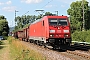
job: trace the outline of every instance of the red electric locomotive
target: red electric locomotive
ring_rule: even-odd
[[[66,46],[70,46],[71,40],[70,24],[70,23],[67,16],[44,16],[44,17],[38,20],[37,20],[30,25],[29,28],[29,38],[30,42],[35,42],[37,44],[47,46],[51,46],[56,49],[57,48],[61,48],[59,49],[64,48],[66,48]]]
[[[61,48],[59,49],[66,49],[69,45],[70,47],[71,39],[71,34],[70,27],[70,23],[67,16],[44,16],[44,17],[38,20],[37,20],[29,25],[30,26],[20,31],[14,32],[14,35],[15,37],[21,39],[19,40],[23,40],[33,42],[40,45],[44,45],[46,47],[47,46],[51,46],[55,49],[59,48],[57,49]]]

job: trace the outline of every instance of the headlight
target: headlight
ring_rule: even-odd
[[[64,33],[69,33],[69,30],[64,30]]]
[[[50,37],[53,37],[55,35],[51,34],[50,33]]]
[[[63,35],[66,37],[68,37],[68,35]]]
[[[51,30],[48,32],[52,33],[55,33],[55,30]]]
[[[53,35],[50,35],[51,38]]]

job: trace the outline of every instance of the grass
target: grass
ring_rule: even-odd
[[[9,53],[9,45],[7,40],[1,40],[2,44],[0,46],[0,60],[11,60],[13,59],[9,59],[10,54]]]
[[[0,45],[3,45],[4,44],[1,40],[0,43]]]
[[[0,47],[0,54],[2,54],[4,50],[2,50],[6,47],[1,45],[3,45],[3,43],[4,42],[0,41],[1,42]]]
[[[46,58],[44,57],[39,53],[38,52],[31,49],[22,44],[20,40],[19,42],[19,40],[12,37],[10,37],[8,38],[10,45],[10,51],[12,60],[46,60]]]
[[[6,47],[2,45],[5,45],[5,43],[2,39],[2,41],[0,41],[0,52],[1,52],[4,50],[2,49]]]

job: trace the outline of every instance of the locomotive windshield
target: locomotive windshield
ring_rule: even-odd
[[[53,18],[51,19],[50,17],[49,22],[49,24],[52,25],[68,25],[68,23],[66,19],[59,19],[55,18],[57,19]]]

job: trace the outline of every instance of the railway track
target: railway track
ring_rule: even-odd
[[[47,59],[45,60],[90,60],[90,53],[89,55],[88,51],[82,51],[78,50],[72,51],[68,50],[64,52],[62,52],[58,50],[59,51],[55,50],[42,47],[44,46],[39,46],[35,44],[31,43],[28,42],[27,44],[27,42],[23,42],[24,44],[33,49],[34,49],[39,52],[43,54],[41,55],[44,55]]]
[[[86,48],[90,48],[90,46],[86,47],[84,46],[73,47],[73,48],[70,48],[71,50],[68,50],[65,53],[69,55],[71,54],[73,56],[74,55],[74,57],[71,57],[71,58],[74,58],[74,60],[90,60],[90,50]],[[71,50],[73,50],[72,52]],[[76,55],[76,58],[75,58]],[[75,48],[73,49],[73,48]],[[79,49],[78,49],[79,48]],[[77,57],[78,57],[78,58]],[[78,59],[79,58],[79,59]]]
[[[67,53],[73,54],[79,56],[90,60],[90,54],[83,52],[82,54],[82,51],[77,51],[79,50],[73,51],[69,51],[68,49]]]
[[[90,51],[90,50],[88,51],[84,50],[86,51],[81,50],[77,50],[73,51],[67,50],[67,51],[63,53],[61,52],[57,52],[59,53],[70,58],[72,60],[90,60],[90,53],[89,55]],[[52,49],[51,48],[51,50],[52,50]]]

